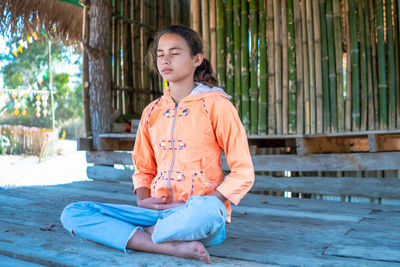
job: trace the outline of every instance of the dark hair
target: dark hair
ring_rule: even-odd
[[[148,63],[153,73],[158,73],[157,66],[157,50],[159,41],[162,36],[167,33],[172,34],[176,34],[180,36],[185,39],[191,51],[191,56],[195,56],[199,53],[203,54],[203,43],[202,39],[198,33],[191,29],[185,26],[179,25],[172,25],[165,28],[158,32],[154,39],[154,40],[149,49],[148,58]],[[209,61],[204,58],[201,65],[197,67],[194,73],[194,81],[203,83],[211,87],[218,86],[218,81],[213,75],[213,70],[211,65]]]

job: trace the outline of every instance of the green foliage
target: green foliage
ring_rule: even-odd
[[[20,143],[11,136],[10,135],[10,139],[11,145],[10,143],[9,151],[7,153],[11,155],[19,155],[23,153],[22,148]]]
[[[0,155],[2,155],[6,154],[8,147],[9,149],[10,143],[10,139],[5,136],[0,134]]]
[[[41,36],[41,39],[32,43],[16,58],[6,64],[1,70],[4,80],[5,88],[14,89],[24,89],[49,91],[50,84],[49,65],[49,41],[45,36]],[[54,104],[55,112],[56,128],[71,119],[83,117],[82,106],[82,88],[80,83],[73,88],[70,87],[72,75],[68,73],[56,73],[55,65],[64,64],[77,64],[77,62],[71,62],[71,55],[61,42],[55,42],[53,41],[51,45],[51,52],[53,75]],[[52,128],[51,103],[51,97],[49,93],[46,108],[48,112],[45,118],[42,113],[39,119],[36,115],[35,96],[31,94],[23,100],[24,106],[27,112],[25,116],[13,114],[13,103],[15,103],[15,99],[10,98],[6,104],[9,108],[0,117],[0,123],[4,124],[32,126],[43,128]],[[12,47],[22,37],[18,37],[8,41],[7,46]]]

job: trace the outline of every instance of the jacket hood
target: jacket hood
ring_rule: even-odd
[[[231,99],[232,97],[226,93],[223,89],[215,86],[211,88],[208,86],[204,84],[197,82],[195,82],[196,87],[192,90],[191,94],[184,98],[182,101],[192,101],[201,99],[205,97],[205,96],[218,95],[222,96],[228,99]],[[170,97],[170,91],[167,87],[164,91],[164,96],[166,97]]]

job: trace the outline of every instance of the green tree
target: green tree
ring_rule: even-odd
[[[5,88],[22,90],[27,89],[42,91],[48,91],[50,83],[49,76],[49,41],[45,36],[41,35],[39,40],[35,41],[29,45],[27,49],[23,49],[23,53],[18,53],[17,57],[7,63],[1,70],[4,80]],[[79,62],[71,62],[71,54],[65,46],[60,42],[53,41],[51,47],[51,55],[53,67],[53,79],[54,101],[56,125],[60,125],[67,120],[82,117],[82,88],[80,83],[73,88],[70,88],[71,73],[56,73],[55,65],[60,64],[79,64]],[[19,124],[31,126],[51,128],[51,114],[50,97],[49,95],[47,110],[50,111],[46,117],[36,117],[35,103],[36,97],[25,98],[25,102],[29,109],[25,116],[12,116],[13,110],[9,109],[4,117],[0,119],[0,123]],[[7,45],[12,48],[22,37],[10,39]],[[11,98],[10,101],[16,100]]]

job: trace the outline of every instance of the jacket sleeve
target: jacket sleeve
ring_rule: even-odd
[[[134,192],[136,195],[136,189],[141,187],[145,187],[150,189],[151,183],[156,175],[157,171],[157,166],[155,158],[154,152],[149,133],[147,122],[147,113],[148,109],[145,109],[143,112],[136,137],[134,148],[132,155],[133,162],[135,169],[135,171],[132,177],[134,186]]]
[[[217,141],[225,153],[230,172],[225,178],[223,182],[218,186],[217,190],[231,202],[237,206],[239,202],[250,189],[254,183],[254,170],[247,139],[246,133],[238,115],[237,111],[230,101],[224,98],[222,101],[216,101],[211,104],[210,117],[213,123],[213,126]]]

